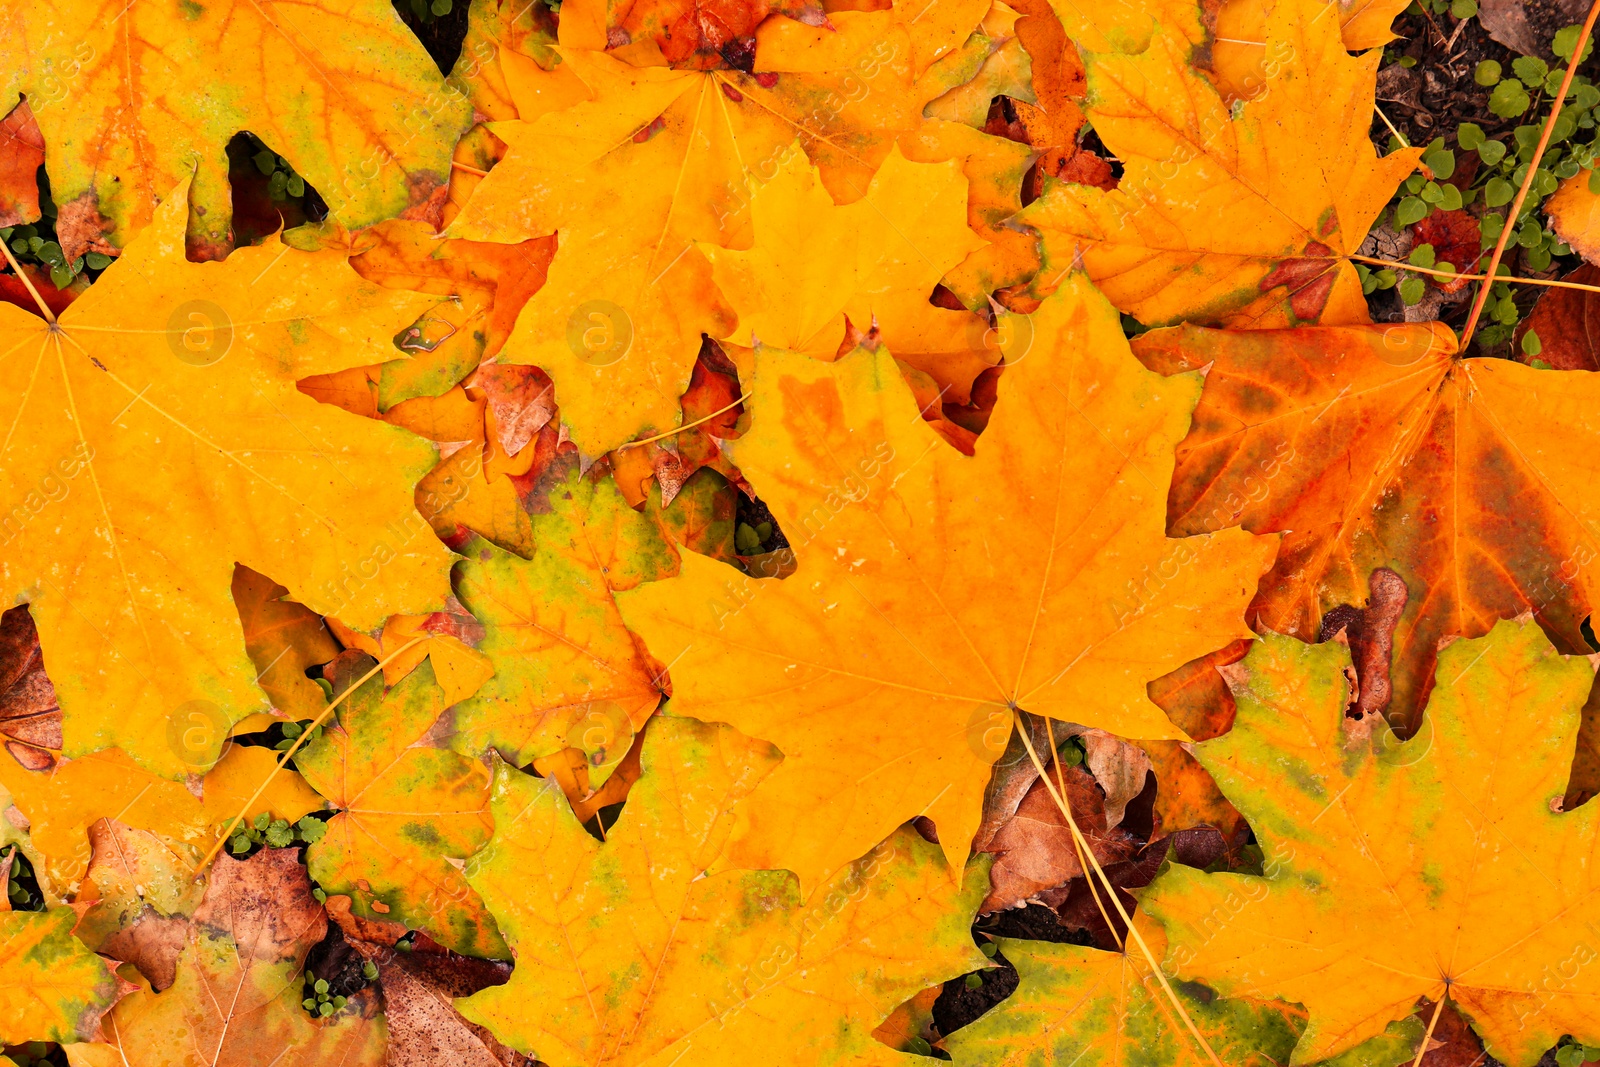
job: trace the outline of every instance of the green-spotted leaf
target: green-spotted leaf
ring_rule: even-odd
[[[1170,1067],[1201,1067],[1211,1061],[1178,1019],[1167,996],[1134,946],[1125,954],[1072,945],[1000,939],[1000,951],[1017,969],[1020,981],[1016,991],[993,1010],[945,1041],[957,1067],[1020,1067],[1037,1064],[1074,1064],[1078,1067],[1140,1067],[1151,1063]],[[1305,1011],[1283,1002],[1217,998],[1202,986],[1178,986],[1175,991],[1188,1016],[1224,1064],[1285,1063],[1304,1027]],[[1330,1062],[1324,1067],[1392,1067],[1411,1060],[1423,1036],[1423,1025],[1414,1017],[1392,1025],[1383,1035]],[[1165,942],[1155,925],[1142,917],[1136,921],[1158,958]]]
[[[43,134],[50,185],[60,211],[57,228],[70,261],[92,248],[105,253],[122,247],[151,220],[154,208],[182,178],[191,177],[188,241],[201,258],[216,258],[231,247],[232,204],[225,147],[238,131],[249,130],[286,159],[322,195],[336,220],[352,228],[404,213],[437,218],[447,188],[452,148],[470,123],[471,108],[459,91],[452,91],[387,0],[325,0],[314,5],[236,0],[183,0],[125,5],[86,0],[43,0],[39,3],[9,4],[0,13],[0,39],[8,44],[0,72],[0,115],[25,94]]]
[[[432,729],[445,707],[444,690],[437,684],[431,661],[424,661],[386,692],[380,675],[369,680],[339,709],[339,724],[296,755],[296,765],[307,781],[339,811],[305,855],[313,878],[328,892],[350,894],[352,911],[363,918],[395,920],[426,932],[446,948],[469,955],[503,957],[509,954],[493,923],[451,859],[462,860],[489,839],[488,773],[481,763],[428,743]],[[345,652],[328,670],[339,692],[372,668],[373,660],[357,652]]]
[[[600,468],[582,474],[575,455],[566,455],[554,463],[531,492],[533,558],[527,561],[476,539],[460,549],[467,559],[456,566],[455,581],[458,598],[486,628],[478,649],[494,666],[494,676],[454,710],[451,748],[473,758],[492,747],[519,767],[569,748],[581,750],[590,763],[590,785],[599,787],[627,751],[633,736],[661,700],[657,677],[623,624],[612,593],[673,572],[678,559],[654,522],[630,509],[610,477]]]
[[[32,1041],[72,1042],[89,1040],[98,1034],[101,1017],[118,996],[118,982],[110,967],[72,934],[78,917],[71,908],[62,907],[43,912],[8,912],[0,915],[0,1043],[9,1045]]]
[[[1204,873],[1175,865],[1154,882],[1142,902],[1169,935],[1168,972],[1205,983],[1225,996],[1280,997],[1306,1007],[1309,1020],[1290,1063],[1310,1063],[1345,1052],[1415,1011],[1418,1000],[1448,998],[1484,1040],[1489,1055],[1511,1067],[1531,1067],[1563,1035],[1600,1044],[1600,969],[1594,966],[1600,879],[1592,868],[1597,808],[1558,811],[1572,764],[1579,714],[1595,675],[1586,658],[1559,656],[1532,618],[1500,623],[1484,638],[1457,641],[1440,652],[1428,709],[1414,737],[1400,743],[1376,714],[1347,718],[1349,653],[1335,642],[1307,646],[1287,637],[1267,636],[1239,664],[1225,669],[1239,710],[1231,732],[1194,746],[1195,755],[1253,827],[1263,849],[1265,877]]]

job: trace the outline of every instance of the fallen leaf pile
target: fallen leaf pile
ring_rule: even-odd
[[[81,1066],[838,1064],[1291,1065],[1576,1067],[1600,1056],[1595,795],[1600,789],[1594,566],[1600,558],[1600,370],[1583,289],[1561,289],[1528,320],[1551,347],[1548,362],[1498,359],[1440,322],[1373,323],[1369,236],[1435,149],[1374,147],[1372,103],[1396,3],[983,0],[503,2],[91,5],[0,1],[0,580],[0,1062]],[[1438,254],[1469,260],[1492,236],[1441,211],[1416,223]],[[1570,183],[1548,206],[1571,249],[1592,252],[1589,194]]]

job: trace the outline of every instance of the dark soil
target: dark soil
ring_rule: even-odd
[[[1398,18],[1393,29],[1401,37],[1386,49],[1386,58],[1415,58],[1416,64],[1408,69],[1397,62],[1388,62],[1379,70],[1376,95],[1379,108],[1412,145],[1424,145],[1441,135],[1453,144],[1456,129],[1465,121],[1480,125],[1490,139],[1499,139],[1527,120],[1527,116],[1504,120],[1490,113],[1488,102],[1492,90],[1473,81],[1477,64],[1489,59],[1500,63],[1508,76],[1518,53],[1493,40],[1475,17],[1460,22],[1451,16],[1407,13]],[[1385,151],[1391,134],[1381,118],[1375,116],[1371,134],[1380,151]]]
[[[452,10],[447,15],[431,17],[425,21],[415,14],[408,0],[393,0],[393,6],[401,18],[416,35],[443,74],[449,75],[459,55],[468,29],[469,0],[453,0]]]

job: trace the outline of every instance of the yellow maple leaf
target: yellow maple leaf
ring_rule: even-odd
[[[1046,287],[1079,262],[1119,309],[1150,325],[1187,320],[1248,327],[1369,322],[1358,275],[1344,256],[1354,252],[1401,179],[1413,169],[1421,149],[1404,149],[1379,159],[1368,136],[1379,53],[1352,58],[1345,50],[1336,19],[1322,18],[1323,0],[1280,0],[1266,21],[1266,49],[1275,59],[1273,77],[1234,114],[1216,88],[1189,65],[1190,38],[1163,25],[1140,55],[1088,53],[1089,115],[1097,133],[1126,169],[1116,190],[1056,184],[1018,217],[1042,233],[1045,264],[1038,283]]]
[[[737,864],[795,870],[808,890],[910,817],[931,816],[951,864],[959,870],[980,817],[981,797],[1017,707],[1136,738],[1183,736],[1145,695],[1147,682],[1247,632],[1241,614],[1276,543],[1237,531],[1172,541],[1164,533],[1165,489],[1201,382],[1150,378],[1130,355],[1114,310],[1077,274],[1039,308],[1025,329],[1001,322],[1013,339],[993,422],[970,459],[950,448],[925,425],[888,350],[859,350],[833,364],[768,349],[757,350],[751,390],[752,430],[728,448],[788,538],[799,567],[788,579],[752,581],[721,564],[686,553],[680,576],[617,595],[625,620],[670,671],[672,713],[725,722],[778,745],[786,760],[752,797],[749,827],[729,853]]]
[[[1229,100],[1248,99],[1265,91],[1275,65],[1284,59],[1282,47],[1272,48],[1266,37],[1270,4],[1265,0],[1224,0],[1217,10],[1209,44],[1209,68],[1222,95]],[[1336,7],[1344,50],[1357,53],[1380,47],[1397,37],[1390,26],[1410,0],[1321,0],[1330,8]]]
[[[605,12],[591,12],[580,2],[562,10],[562,77],[580,79],[588,99],[530,120],[493,123],[491,128],[509,147],[508,156],[481,182],[448,233],[473,240],[508,242],[557,233],[560,243],[545,286],[526,304],[501,361],[537,364],[552,375],[573,440],[590,455],[609,450],[631,438],[672,428],[704,333],[722,337],[734,329],[733,314],[719,297],[697,243],[739,248],[749,243],[749,203],[755,192],[776,176],[784,153],[797,137],[837,203],[859,200],[899,135],[918,127],[922,102],[913,89],[916,71],[963,38],[987,6],[967,3],[832,13],[829,27],[813,27],[776,15],[759,28],[755,71],[689,71],[631,65],[603,52]]]
[[[1593,904],[1600,886],[1589,865],[1598,817],[1592,804],[1571,812],[1557,811],[1571,764],[1580,711],[1595,675],[1586,658],[1559,656],[1531,617],[1498,623],[1487,637],[1457,641],[1439,653],[1436,686],[1420,730],[1400,743],[1377,716],[1347,719],[1349,654],[1338,642],[1309,645],[1278,635],[1264,638],[1240,664],[1225,669],[1239,707],[1231,732],[1195,746],[1195,755],[1249,820],[1264,850],[1265,877],[1172,867],[1147,890],[1142,905],[1167,927],[1167,972],[1207,983],[1225,996],[1278,997],[1305,1005],[1310,1017],[1290,1063],[1311,1063],[1351,1048],[1416,1010],[1418,999],[1449,1000],[1470,1019],[1492,1057],[1513,1067],[1531,1067],[1564,1033],[1591,1045],[1600,1041]]]
[[[753,788],[777,760],[771,746],[745,738],[729,727],[667,717],[654,720],[645,744],[642,775],[603,845],[579,826],[554,779],[540,780],[497,762],[494,791],[495,837],[468,862],[467,878],[484,896],[518,955],[511,981],[456,1002],[463,1016],[551,1066],[737,1062],[759,1046],[763,1064],[895,1064],[902,1058],[874,1041],[870,1032],[892,1007],[921,988],[984,964],[968,928],[984,879],[973,877],[964,893],[951,893],[934,847],[904,828],[847,867],[809,904],[788,871],[735,871],[709,874]]]
[[[92,0],[53,0],[39,5],[8,4],[0,16],[0,36],[8,45],[0,73],[0,115],[25,93],[45,138],[51,190],[60,208],[58,230],[65,255],[74,260],[88,248],[114,253],[154,219],[157,204],[180,180],[192,177],[189,238],[202,258],[218,258],[232,246],[227,143],[240,130],[250,130],[293,164],[345,225],[360,226],[406,212],[436,215],[448,182],[451,148],[469,124],[470,109],[461,93],[449,91],[427,55],[385,0],[332,0],[308,9],[295,4],[230,0],[124,7]]]
[[[900,358],[933,375],[941,384],[966,374],[958,386],[963,394],[977,371],[999,360],[987,322],[972,313],[933,307],[927,299],[944,274],[985,243],[967,227],[967,182],[955,162],[927,164],[908,162],[897,148],[891,151],[861,200],[836,208],[798,145],[782,161],[777,176],[754,194],[751,210],[756,243],[747,251],[703,245],[718,287],[739,316],[739,328],[726,338],[743,347],[759,342],[832,360],[845,336],[845,316],[863,331],[876,324],[882,341]]]
[[[413,507],[413,487],[433,463],[433,447],[405,432],[317,403],[294,388],[295,378],[378,361],[393,351],[390,338],[436,300],[362,282],[337,252],[299,253],[274,239],[215,264],[186,262],[182,238],[185,189],[181,185],[164,202],[154,222],[55,324],[0,303],[0,327],[12,341],[0,361],[0,499],[7,501],[0,568],[6,598],[29,601],[64,714],[64,750],[68,757],[115,746],[156,772],[175,778],[213,762],[227,730],[214,729],[203,747],[190,752],[181,741],[178,709],[203,701],[225,725],[265,706],[229,592],[236,561],[285,584],[298,602],[369,628],[391,613],[433,610],[447,593],[448,554]]]

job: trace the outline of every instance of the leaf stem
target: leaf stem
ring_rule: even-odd
[[[682,425],[670,431],[643,439],[626,443],[618,447],[615,451],[619,452],[659,441],[700,425],[709,421],[731,410],[744,402],[746,398],[742,396],[728,405],[704,417]]]
[[[1421,267],[1404,262],[1351,254],[1345,258],[1365,263],[1386,266],[1444,278],[1480,281],[1490,278],[1487,274],[1466,274]],[[1549,279],[1528,278],[1509,275],[1501,275],[1493,278],[1493,282],[1501,282],[1571,289],[1600,293],[1600,286]]]
[[[343,701],[394,660],[430,635],[423,634],[413,638],[388,655],[327,705],[284,753],[276,765],[224,831],[196,869],[196,877],[204,872],[256,802],[283,768],[301,747]]]
[[[1445,994],[1440,997],[1436,1004],[1423,1038],[1420,1044],[1415,1058],[1412,1067],[1420,1067],[1429,1045],[1442,1012],[1443,1007],[1448,997],[1448,985]]]
[[[1397,129],[1380,107],[1374,102],[1374,109],[1394,137],[1400,142],[1403,147],[1411,147],[1409,140]]]
[[[1123,920],[1132,939],[1138,946],[1162,988],[1193,1037],[1215,1067],[1225,1067],[1197,1028],[1175,993],[1158,963],[1124,907],[1107,875],[1088,847],[1063,796],[1057,793],[1042,765],[1026,729],[1017,730],[1037,771],[1067,821],[1070,830],[1078,846],[1082,848],[1095,874],[1099,876],[1119,915]]]
[[[1090,874],[1089,864],[1083,848],[1074,836],[1073,842],[1079,863],[1092,897],[1108,929],[1119,948],[1125,952],[1126,946],[1123,937],[1119,936]],[[1047,729],[1047,739],[1054,757],[1052,763],[1056,771],[1057,783],[1061,796],[1065,798],[1066,792],[1064,774],[1053,731],[1053,720],[1048,716],[1044,716]]]
[[[56,317],[42,298],[32,281],[22,269],[5,240],[0,238],[0,251],[3,251],[5,258],[35,301],[46,321],[51,324],[56,323]]]
[[[1593,1],[1580,33],[1550,114],[1544,124],[1539,142],[1528,164],[1526,173],[1508,214],[1485,273],[1490,278],[1494,278],[1515,223],[1538,171],[1538,165],[1550,139],[1575,75],[1577,66],[1589,41],[1597,18],[1600,14],[1600,0]],[[1460,348],[1463,352],[1467,349],[1490,292],[1490,285],[1480,285],[1479,289],[1461,337]]]

